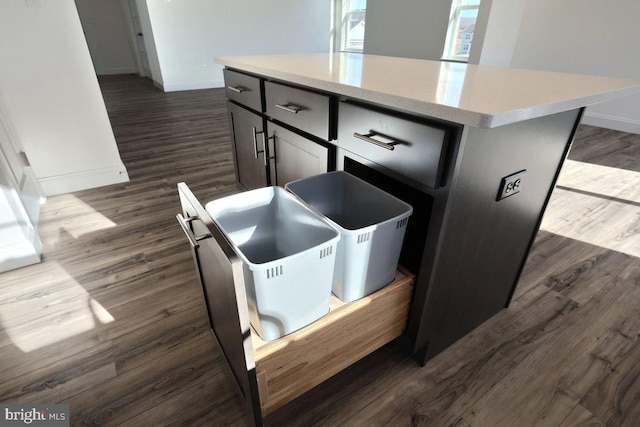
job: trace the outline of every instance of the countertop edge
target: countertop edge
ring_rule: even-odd
[[[479,128],[493,128],[579,108],[623,97],[640,94],[640,86],[632,79],[619,79],[629,81],[629,86],[619,88],[538,105],[512,110],[489,112],[474,111],[457,107],[406,98],[390,93],[361,88],[337,82],[301,75],[294,72],[277,70],[240,61],[234,61],[234,57],[219,57],[214,60],[220,64],[234,69],[296,84],[319,90],[333,93],[405,111],[409,113],[431,117],[442,120]]]

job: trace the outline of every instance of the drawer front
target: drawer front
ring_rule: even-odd
[[[266,113],[272,118],[290,125],[325,140],[329,140],[330,136],[329,130],[330,104],[330,97],[300,89],[290,87],[271,82],[265,82]]]
[[[260,80],[259,78],[247,75],[230,70],[223,69],[226,94],[228,98],[259,112],[262,112],[262,106],[260,86]]]
[[[420,184],[436,189],[439,185],[446,149],[446,143],[448,132],[446,128],[435,127],[406,118],[398,117],[348,103],[342,102],[339,107],[338,138],[337,145],[343,148],[404,176]]]

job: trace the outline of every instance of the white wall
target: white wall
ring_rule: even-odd
[[[475,28],[472,46],[467,63],[496,66],[509,67],[511,64],[527,0],[482,0]]]
[[[513,51],[512,67],[640,79],[640,47],[638,47],[638,17],[640,17],[640,0],[528,0],[524,12],[517,41]],[[636,95],[588,108],[583,122],[587,123],[640,134],[640,96]]]
[[[162,87],[167,91],[194,89],[223,86],[222,66],[214,63],[214,57],[224,56],[279,53],[302,53],[329,52],[329,34],[331,22],[331,0],[281,0],[275,1],[253,0],[178,0],[174,1],[158,0],[146,0],[158,60],[161,71]],[[158,81],[155,71],[153,80]]]
[[[114,0],[75,0],[95,69],[98,75],[137,73],[138,69],[131,38],[122,3]]]
[[[80,24],[74,0],[32,0],[38,7],[28,7],[24,0],[0,0],[0,108],[27,153],[34,171],[47,195],[69,192],[128,180],[127,172],[120,158]]]
[[[367,5],[364,53],[371,54],[435,60],[440,60],[442,56],[445,42],[451,5],[451,0],[405,0],[400,2],[385,0],[368,0]]]
[[[640,58],[637,32],[640,0],[482,0],[469,62],[489,65],[640,79]],[[446,36],[446,29],[451,0],[407,0],[400,2],[381,0],[368,0],[364,53],[440,60]],[[589,107],[582,122],[630,132],[640,133],[640,95]]]

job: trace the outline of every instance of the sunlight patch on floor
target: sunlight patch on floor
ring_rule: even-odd
[[[567,159],[563,167],[558,181],[558,185],[615,198],[622,199],[633,202],[640,203],[640,172],[583,162],[576,161]]]
[[[48,226],[54,227],[69,234],[76,239],[80,238],[84,235],[115,227],[117,224],[78,198],[70,194],[56,196],[56,210],[48,213],[51,217],[47,219]],[[64,233],[60,233],[56,239],[53,235],[47,238],[47,245],[53,245],[59,243]],[[56,221],[56,217],[67,218],[67,220]]]
[[[541,225],[541,229],[553,233],[634,256],[640,257],[640,173],[632,171],[587,163],[567,160],[553,194]]]
[[[37,283],[22,283],[17,281],[3,285],[3,291],[0,297],[0,321],[2,328],[15,346],[24,352],[30,352],[85,332],[115,320],[111,314],[101,305],[70,275],[58,264],[54,262],[47,280]]]

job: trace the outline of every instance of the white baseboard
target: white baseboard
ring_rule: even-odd
[[[129,181],[128,173],[123,164],[118,166],[108,167],[49,177],[39,178],[39,181],[46,195],[50,196],[67,193],[109,185]]]
[[[26,266],[38,263],[41,261],[41,248],[26,239],[23,242],[15,243],[8,246],[4,246],[0,247],[0,273],[12,270]]]
[[[3,221],[1,232],[2,238],[2,242],[0,245],[0,273],[36,263],[40,262],[42,247],[41,241],[29,217],[22,204],[18,193],[13,188],[5,187],[0,190],[0,216]]]
[[[640,134],[640,121],[625,119],[621,119],[618,117],[608,116],[586,112],[583,117],[581,123],[589,125],[631,133]]]
[[[195,90],[203,89],[220,88],[224,87],[224,81],[204,81],[202,82],[186,82],[168,83],[164,83],[163,88],[165,92]]]

